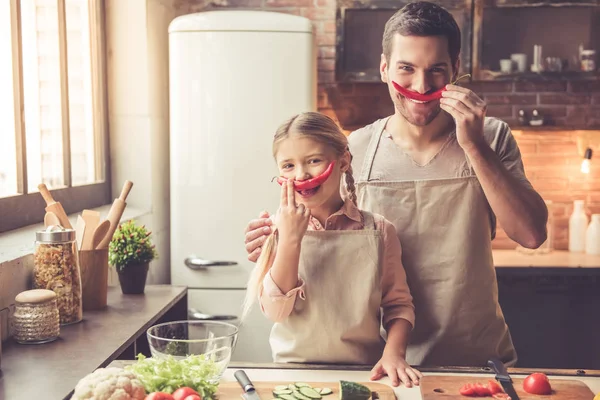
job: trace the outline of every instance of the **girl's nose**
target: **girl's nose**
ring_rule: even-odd
[[[310,178],[310,176],[307,171],[303,168],[302,167],[298,167],[296,170],[296,175],[295,179],[298,181],[300,181],[305,180]]]

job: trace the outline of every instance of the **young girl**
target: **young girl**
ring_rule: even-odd
[[[387,374],[395,387],[401,381],[408,387],[418,383],[421,373],[407,364],[405,357],[409,333],[414,325],[414,307],[401,260],[401,247],[393,225],[381,216],[358,209],[346,136],[330,118],[320,113],[308,112],[293,117],[280,126],[274,138],[273,151],[280,173],[281,194],[280,207],[274,218],[275,230],[268,238],[249,280],[243,316],[247,315],[257,296],[263,313],[275,323],[271,332],[270,342],[275,362],[333,363],[374,365],[371,378],[376,381]],[[345,175],[346,200],[342,199],[341,176]],[[387,334],[387,344],[381,335],[381,322]]]

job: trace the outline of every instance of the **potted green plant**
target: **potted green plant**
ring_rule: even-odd
[[[143,294],[150,262],[158,257],[155,247],[151,242],[151,232],[146,229],[144,225],[138,226],[132,219],[119,225],[113,236],[109,245],[109,263],[115,267],[117,271],[121,288],[123,294]]]

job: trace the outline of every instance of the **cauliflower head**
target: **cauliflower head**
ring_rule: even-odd
[[[134,374],[121,368],[109,367],[111,368],[100,368],[89,374],[83,378],[77,383],[71,400],[144,400],[146,395],[144,387]]]

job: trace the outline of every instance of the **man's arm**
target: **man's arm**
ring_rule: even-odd
[[[527,248],[537,248],[547,239],[546,225],[548,217],[548,211],[545,203],[540,195],[530,187],[512,175],[506,168],[494,150],[487,143],[481,142],[465,151],[480,182],[487,199],[493,211],[509,238]]]
[[[547,239],[546,225],[548,217],[548,211],[545,203],[539,194],[523,179],[519,179],[507,169],[501,159],[485,140],[484,133],[484,124],[487,107],[486,103],[474,93],[468,89],[454,85],[448,85],[440,102],[440,107],[455,119],[457,140],[467,155],[478,178],[493,212],[509,237],[525,248],[537,248]],[[513,144],[517,153],[516,144]],[[520,158],[514,161],[520,162]]]

